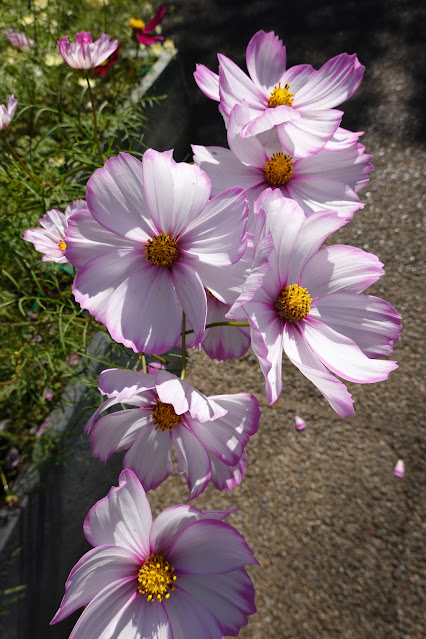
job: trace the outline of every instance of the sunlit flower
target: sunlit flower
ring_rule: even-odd
[[[22,17],[21,19],[21,23],[26,26],[33,24],[35,19],[33,14],[29,14],[27,15]]]
[[[247,189],[247,196],[252,206],[262,192],[272,186],[278,188],[284,196],[295,200],[304,210],[306,214],[325,209],[334,210],[349,221],[356,210],[364,206],[356,193],[368,182],[372,168],[370,155],[365,154],[365,147],[356,141],[360,134],[356,134],[340,129],[327,145],[314,156],[306,158],[294,158],[285,153],[277,136],[272,134],[266,139],[255,136],[244,138],[240,137],[241,125],[249,108],[244,100],[240,105],[235,106],[229,119],[227,136],[230,149],[216,146],[208,147],[193,145],[194,162],[207,173],[211,181],[213,195],[231,186],[240,186]]]
[[[250,78],[234,63],[224,55],[218,53],[219,65],[219,76],[202,65],[198,65],[194,77],[199,87],[207,96],[219,102],[219,108],[227,124],[233,107],[245,98],[249,108],[241,133],[242,137],[260,134],[277,126],[277,131],[285,152],[295,157],[307,157],[317,153],[333,135],[339,126],[343,113],[333,108],[352,96],[360,85],[363,76],[364,68],[359,62],[356,55],[341,54],[329,60],[318,71],[309,65],[300,65],[286,69],[286,49],[279,38],[272,32],[259,31],[252,37],[247,48],[246,60]]]
[[[153,522],[151,510],[142,486],[132,471],[124,470],[120,475],[118,487],[113,487],[106,497],[97,502],[89,512],[84,523],[84,535],[94,548],[88,551],[73,568],[67,580],[64,598],[51,624],[59,622],[81,607],[86,606],[72,632],[72,639],[92,639],[96,637],[144,639],[190,639],[223,639],[224,635],[238,636],[240,628],[247,624],[247,616],[255,612],[254,587],[243,566],[258,563],[243,537],[236,529],[223,521],[230,511],[202,511],[187,505],[172,506],[162,511]]]
[[[43,253],[42,261],[52,261],[65,264],[67,260],[64,254],[66,248],[65,239],[65,232],[68,224],[68,220],[71,215],[79,210],[87,208],[85,200],[76,200],[67,207],[64,213],[56,209],[49,210],[39,221],[42,228],[35,228],[25,231],[23,239],[33,243],[36,250]]]
[[[14,116],[17,108],[18,100],[12,95],[8,95],[8,105],[0,105],[0,131],[8,127]]]
[[[396,464],[394,470],[394,476],[398,478],[403,478],[405,475],[405,467],[404,463],[402,459],[399,459]]]
[[[166,12],[166,7],[161,4],[154,16],[146,25],[144,20],[132,18],[129,22],[130,26],[136,35],[138,41],[142,44],[147,45],[151,45],[160,40],[164,40],[163,36],[153,33],[155,28],[158,26],[163,19]]]
[[[35,45],[34,40],[30,39],[23,33],[18,32],[11,28],[10,28],[3,31],[4,34],[8,39],[13,46],[23,51],[29,51]]]
[[[119,53],[120,47],[118,46],[114,52],[100,65],[95,67],[92,72],[99,74],[102,78],[109,69],[117,63],[119,58]]]
[[[142,162],[124,152],[111,159],[88,180],[86,195],[88,210],[71,217],[66,238],[67,246],[66,257],[79,271],[72,288],[77,301],[107,327],[113,339],[141,353],[163,353],[173,347],[180,338],[183,310],[199,344],[204,331],[207,311],[206,287],[218,298],[226,280],[226,267],[238,261],[246,250],[247,206],[244,189],[234,187],[210,199],[210,180],[197,166],[174,162],[171,150],[161,153],[150,149],[145,152]]]
[[[304,420],[298,416],[296,414],[295,419],[296,430],[301,431],[305,429],[306,428],[306,424]]]
[[[109,397],[94,414],[85,428],[90,434],[93,455],[105,462],[115,451],[128,450],[123,462],[124,467],[134,470],[146,491],[157,488],[173,471],[172,451],[175,450],[178,470],[186,479],[190,492],[189,499],[193,499],[203,492],[210,480],[222,490],[224,479],[228,480],[227,490],[241,482],[245,463],[244,449],[250,437],[257,432],[260,415],[258,401],[254,396],[244,393],[206,397],[186,382],[164,370],[160,370],[156,375],[118,369],[110,369],[101,373],[99,380],[99,390]],[[123,403],[133,407],[98,418],[100,413],[113,406]]]
[[[92,36],[90,32],[81,32],[76,34],[76,43],[69,43],[68,35],[58,41],[58,45],[61,56],[70,67],[78,69],[91,69],[100,65],[107,60],[110,55],[118,48],[118,41],[111,39],[109,35],[103,34],[94,42],[92,42]]]
[[[375,359],[392,352],[393,340],[400,340],[401,317],[390,304],[374,296],[361,294],[365,289],[379,279],[383,273],[382,265],[376,256],[350,246],[337,245],[319,249],[325,239],[344,224],[344,220],[331,211],[319,211],[307,217],[296,202],[284,198],[278,189],[269,189],[258,199],[256,211],[266,217],[263,233],[271,236],[274,248],[269,256],[271,269],[263,278],[262,284],[246,300],[238,310],[246,312],[252,331],[252,348],[257,356],[266,381],[266,392],[269,403],[275,402],[282,390],[282,357],[283,351],[305,376],[313,382],[342,418],[353,413],[353,400],[345,385],[328,372],[327,368],[343,379],[358,383],[371,383],[385,380],[397,366],[395,361]]]

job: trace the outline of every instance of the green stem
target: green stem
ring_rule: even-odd
[[[98,135],[98,130],[96,112],[95,108],[94,103],[93,95],[89,79],[90,78],[86,77],[90,98],[93,118],[94,124],[94,135],[97,146],[100,159],[102,165],[104,165],[104,160],[102,152]]]
[[[141,354],[142,371],[146,374],[147,372],[147,367],[146,358],[144,354]]]
[[[25,164],[18,154],[8,141],[9,140],[5,139],[5,142],[8,148],[8,149],[12,155],[24,170],[29,176],[34,183],[38,186],[42,186],[42,185],[37,179],[34,175]]]
[[[186,366],[186,351],[185,347],[186,331],[185,332],[186,324],[186,319],[185,314],[183,311],[182,318],[182,339],[181,362],[181,379],[183,380],[185,376]]]
[[[9,492],[9,487],[4,473],[1,467],[0,468],[0,476],[2,483],[5,494]]]
[[[248,327],[250,326],[248,322],[227,321],[227,322],[223,321],[225,322],[215,322],[207,324],[206,325],[205,329],[221,326],[225,326],[244,327]],[[187,329],[186,334],[190,334],[193,333],[193,330],[188,330]]]

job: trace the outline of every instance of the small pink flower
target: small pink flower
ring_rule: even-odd
[[[405,475],[405,467],[404,463],[402,459],[399,459],[396,464],[394,470],[394,476],[398,478],[403,478]]]
[[[223,54],[218,54],[219,64],[219,76],[202,65],[198,65],[194,77],[201,91],[210,98],[219,102],[219,109],[227,125],[232,109],[244,99],[250,108],[241,135],[245,137],[269,131],[275,126],[285,152],[295,157],[308,157],[319,152],[338,129],[343,113],[334,108],[352,96],[360,85],[364,71],[355,54],[349,55],[345,53],[332,58],[318,70],[309,65],[297,65],[286,70],[286,48],[273,32],[258,31],[252,38],[247,46],[246,59],[249,77],[233,62]]]
[[[110,398],[103,403],[88,422],[86,429],[90,434],[93,455],[105,462],[115,451],[128,450],[123,463],[125,468],[131,468],[139,478],[146,491],[156,488],[173,472],[172,449],[176,453],[178,470],[186,479],[190,492],[189,499],[194,499],[205,489],[210,479],[218,489],[229,489],[241,482],[246,463],[244,449],[250,437],[257,432],[260,415],[258,401],[254,396],[244,393],[206,397],[186,382],[163,370],[156,375],[110,368],[100,374],[99,389]],[[97,420],[101,412],[120,403],[129,404],[132,408],[106,415]]]
[[[9,95],[8,100],[8,106],[0,105],[0,131],[8,127],[14,116],[17,108],[18,101],[13,95]]]
[[[103,34],[94,42],[92,42],[92,36],[90,32],[81,32],[76,34],[76,43],[69,43],[68,35],[58,41],[58,45],[61,56],[70,67],[78,69],[91,69],[100,65],[108,59],[111,55],[119,46],[117,40],[112,40],[109,35]]]
[[[79,357],[77,353],[75,352],[74,352],[65,360],[65,364],[70,367],[73,366],[77,365],[79,361]]]
[[[230,511],[202,511],[187,505],[180,505],[167,508],[153,521],[150,507],[141,484],[131,470],[124,470],[120,475],[118,488],[113,486],[107,496],[96,503],[89,512],[84,523],[84,534],[89,543],[94,547],[85,554],[72,569],[65,587],[65,594],[51,625],[59,622],[81,607],[86,606],[72,632],[72,639],[118,638],[147,639],[154,638],[171,639],[223,639],[224,635],[238,636],[240,628],[247,624],[247,617],[255,612],[253,583],[245,570],[244,565],[258,563],[243,537],[235,528],[223,521]]]
[[[51,401],[53,398],[53,393],[52,391],[48,386],[45,390],[44,396],[46,400]]]
[[[11,28],[10,28],[3,31],[4,34],[8,39],[13,46],[23,51],[29,51],[35,44],[34,40],[28,39],[24,33],[20,33]]]
[[[298,416],[296,414],[295,419],[296,430],[301,431],[305,429],[306,428],[306,424],[304,420]]]
[[[146,24],[141,20],[136,20],[134,19],[130,21],[130,25],[136,34],[138,42],[147,46],[154,44],[156,41],[163,40],[163,36],[153,33],[155,28],[160,24],[163,19],[166,12],[166,7],[161,4],[158,9],[153,18]]]
[[[42,228],[35,228],[25,231],[23,239],[34,244],[35,249],[44,254],[41,261],[52,261],[59,263],[68,264],[67,260],[64,254],[66,248],[65,235],[69,217],[74,213],[79,210],[88,208],[84,200],[76,200],[67,207],[64,213],[55,209],[48,211],[39,221]]]

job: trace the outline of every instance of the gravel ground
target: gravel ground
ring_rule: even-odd
[[[257,395],[263,409],[260,430],[248,448],[249,461],[243,485],[226,494],[209,489],[193,503],[200,508],[240,508],[230,519],[246,537],[262,566],[251,569],[257,592],[257,613],[239,635],[246,639],[299,638],[420,638],[424,636],[424,573],[422,501],[424,442],[421,437],[423,409],[420,359],[423,246],[421,209],[424,129],[420,117],[425,85],[421,73],[421,9],[418,1],[372,0],[312,2],[245,1],[175,0],[176,18],[165,23],[165,30],[174,38],[183,60],[189,93],[195,111],[193,141],[199,144],[225,144],[224,126],[215,104],[200,94],[191,77],[197,61],[216,69],[215,52],[222,51],[242,66],[247,43],[257,29],[275,30],[288,46],[288,65],[309,62],[317,66],[338,53],[356,51],[366,68],[365,80],[356,96],[345,105],[344,126],[366,131],[363,141],[374,158],[375,171],[361,196],[367,205],[348,226],[333,236],[332,243],[350,243],[377,254],[386,266],[386,275],[370,291],[394,304],[404,318],[402,342],[396,344],[395,357],[401,366],[383,384],[350,386],[355,399],[356,416],[342,421],[310,383],[288,362],[284,362],[284,393],[272,407],[266,404],[263,379],[254,355],[223,364],[197,353],[191,360],[187,379],[207,394],[248,391]],[[149,497],[155,511],[186,499],[187,491],[175,475]],[[393,468],[398,457],[404,459],[407,473],[403,480],[394,479]],[[294,426],[295,413],[306,419],[307,429],[299,434]]]

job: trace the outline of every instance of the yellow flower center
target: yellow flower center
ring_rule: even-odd
[[[269,98],[269,107],[274,108],[280,105],[292,106],[293,100],[295,94],[289,91],[290,86],[287,82],[282,88],[280,83],[275,86]]]
[[[283,288],[276,302],[275,307],[281,319],[294,322],[305,318],[309,313],[312,300],[306,288],[303,288],[296,284],[292,284]]]
[[[145,27],[145,23],[143,20],[139,19],[132,18],[129,20],[129,24],[132,29],[137,30],[143,30]]]
[[[151,553],[150,557],[142,565],[138,573],[138,591],[142,594],[146,596],[148,602],[152,602],[154,598],[161,602],[163,598],[167,599],[171,596],[169,590],[174,591],[174,582],[177,578],[174,574],[174,569],[162,555]]]
[[[179,253],[176,240],[165,234],[161,233],[147,242],[144,252],[146,255],[146,261],[151,261],[158,266],[170,266],[177,260]]]
[[[67,247],[64,236],[62,236],[62,238],[57,244],[59,248],[61,251],[65,251]]]
[[[271,158],[268,161],[265,166],[265,177],[268,183],[274,186],[279,186],[284,185],[292,178],[293,172],[293,162],[290,156],[281,152],[277,152],[272,154]]]
[[[160,402],[159,400],[154,407],[152,413],[153,420],[155,425],[155,430],[160,429],[163,431],[168,430],[170,431],[177,425],[181,422],[181,416],[177,415],[172,404]]]

